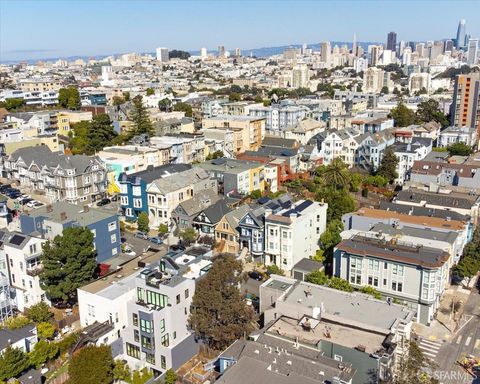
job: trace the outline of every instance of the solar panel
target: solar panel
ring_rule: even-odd
[[[25,239],[25,237],[18,235],[13,235],[9,242],[12,244],[19,246]]]

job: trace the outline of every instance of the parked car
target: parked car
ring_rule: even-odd
[[[18,202],[19,201],[23,201],[22,200],[30,198],[30,196],[25,194],[20,195],[22,196],[17,197]]]
[[[161,238],[157,237],[149,237],[148,240],[153,243],[161,245],[162,243],[163,245],[163,240]]]
[[[149,239],[149,237],[147,233],[139,231],[138,230],[135,234],[135,237],[147,240]]]
[[[33,201],[29,201],[26,205],[28,206],[26,207],[32,208],[34,207],[36,203],[37,203],[39,202],[35,200],[31,200]]]
[[[108,198],[104,198],[100,200],[97,204],[98,207],[103,206],[111,203],[111,200]]]
[[[184,245],[180,244],[173,244],[175,245],[170,245],[169,247],[169,251],[177,252],[178,251],[184,251],[186,249]]]
[[[263,279],[263,274],[257,271],[252,271],[248,273],[248,276],[252,279],[258,281],[262,281]]]
[[[12,188],[11,187],[11,185],[9,184],[3,184],[1,185],[0,186],[0,193],[2,193],[8,189]]]
[[[34,208],[39,208],[45,205],[44,203],[40,202],[39,203],[38,201],[34,203]]]
[[[28,207],[28,203],[35,202],[35,200],[31,198],[25,198],[21,200],[20,199],[20,203],[23,205],[27,205]]]

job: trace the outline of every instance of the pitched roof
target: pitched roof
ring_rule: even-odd
[[[444,163],[433,161],[415,161],[412,168],[411,172],[417,174],[432,175],[436,176],[440,175],[442,171],[447,170],[454,171],[459,177],[472,178],[480,167],[475,165],[458,164],[450,163]]]
[[[35,328],[35,324],[30,324],[21,328],[12,330],[5,328],[0,330],[0,351],[6,348],[10,345],[15,343],[25,338],[33,336],[34,334],[33,332]]]
[[[156,186],[162,194],[168,193],[184,188],[197,182],[203,180],[211,178],[208,172],[200,168],[194,167],[196,168],[189,169],[167,177],[163,177],[152,181],[151,186]],[[150,190],[150,187],[147,189]]]
[[[225,200],[221,199],[222,200],[219,200],[214,204],[203,210],[202,212],[208,217],[212,224],[215,224],[219,222],[224,215],[232,210],[227,204]]]
[[[424,201],[428,204],[446,207],[465,209],[471,209],[474,204],[479,200],[478,196],[473,196],[462,194],[461,196],[453,194],[444,194],[428,192],[410,189],[411,190],[404,190],[399,192],[395,198],[396,201],[402,201],[416,203],[420,203]]]
[[[166,164],[156,167],[150,167],[143,171],[134,173],[128,175],[125,173],[120,174],[119,181],[124,182],[128,181],[132,183],[139,183],[140,180],[143,180],[146,184],[150,184],[153,180],[173,174],[179,173],[192,168],[191,164]]]
[[[200,212],[216,202],[222,198],[213,190],[208,189],[199,192],[191,199],[184,201],[179,204],[188,216],[192,216]]]

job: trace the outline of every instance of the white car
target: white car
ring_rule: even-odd
[[[36,206],[34,205],[38,203],[38,201],[34,200],[32,201],[31,201],[26,204],[28,206],[26,207],[33,208]]]
[[[30,196],[25,194],[22,195],[16,198],[17,201],[21,201],[25,199],[30,198]]]

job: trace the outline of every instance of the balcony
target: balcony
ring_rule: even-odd
[[[43,270],[43,266],[41,265],[35,265],[37,266],[27,267],[26,270],[27,275],[31,276],[32,277],[38,276],[42,271]]]

